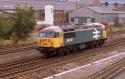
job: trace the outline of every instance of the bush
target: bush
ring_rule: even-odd
[[[25,6],[23,7],[17,6],[15,12],[16,10],[15,15],[15,16],[10,19],[6,19],[4,14],[2,13],[0,13],[0,40],[5,39],[9,39],[10,37],[13,42],[18,42],[18,39],[25,40],[29,37],[29,35],[34,29],[34,27],[36,23],[35,18],[33,16],[33,9],[34,8]],[[2,44],[2,41],[1,42]]]
[[[14,22],[10,19],[6,19],[4,14],[0,13],[0,39],[8,39],[12,32]]]
[[[31,33],[34,29],[35,23],[36,25],[35,18],[33,16],[33,9],[34,8],[25,6],[23,7],[17,6],[16,9],[16,13],[14,18],[13,19],[14,21],[14,25],[13,32],[16,33],[17,37],[22,40],[27,40],[25,39],[29,37],[29,33]]]

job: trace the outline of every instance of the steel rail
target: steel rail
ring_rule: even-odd
[[[5,65],[2,67],[0,67],[2,72],[1,73],[0,77],[5,77],[6,76],[15,74],[27,71],[28,70],[29,70],[41,67],[46,66],[57,63],[57,62],[60,63],[58,62],[62,63],[64,61],[65,63],[68,59],[68,61],[71,60],[81,58],[85,58],[95,55],[99,54],[103,49],[103,53],[104,53],[108,50],[105,49],[109,49],[112,50],[119,47],[119,48],[123,47],[124,44],[125,46],[125,44],[122,43],[125,42],[125,40],[124,42],[125,38],[124,37],[121,41],[121,39],[111,43],[108,45],[108,44],[101,48],[96,48],[91,50],[86,50],[86,53],[88,51],[88,54],[83,56],[79,55],[81,56],[77,55],[74,55],[65,59],[65,57],[60,57],[62,58],[59,57],[47,59],[41,59],[37,58],[39,59],[34,61],[33,60],[23,63],[16,64],[14,65],[15,64],[9,65]],[[114,49],[111,49],[112,48]],[[94,52],[96,53],[93,53]]]

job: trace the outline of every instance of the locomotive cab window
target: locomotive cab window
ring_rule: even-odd
[[[42,38],[56,38],[61,36],[59,32],[42,32],[38,35]]]
[[[48,38],[55,38],[59,37],[59,33],[57,32],[48,32],[47,35]]]
[[[54,38],[55,34],[54,32],[48,32],[47,35],[48,38]]]
[[[55,37],[60,37],[60,35],[57,31],[55,34]]]
[[[46,33],[44,32],[42,32],[38,35],[42,38],[45,38],[46,37]]]

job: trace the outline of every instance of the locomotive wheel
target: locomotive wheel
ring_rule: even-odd
[[[58,57],[59,56],[65,55],[64,54],[63,50],[60,49],[57,53]]]
[[[75,53],[77,51],[77,47],[75,46],[73,46],[72,51],[72,53]]]
[[[99,40],[96,40],[94,43],[94,47],[97,47],[99,43]]]
[[[44,53],[42,57],[44,58],[48,58],[49,56],[49,54],[45,53]]]
[[[101,39],[99,42],[98,46],[99,45],[100,48],[104,43],[104,39]]]
[[[46,51],[41,50],[40,52],[43,56],[41,57],[46,58],[47,56]]]
[[[69,48],[67,48],[66,50],[65,48],[64,55],[70,54],[69,53],[71,52]]]
[[[64,55],[69,54],[71,49],[71,48],[72,47],[68,46],[63,49],[64,53]]]
[[[57,52],[55,51],[51,51],[53,52],[46,51],[45,55],[44,53],[45,57],[49,58],[47,57],[52,57],[56,55]]]
[[[55,55],[53,54],[49,53],[45,55],[48,57],[51,57]]]
[[[94,47],[97,47],[97,44],[94,44]]]
[[[86,45],[86,49],[92,48],[91,47],[91,45],[87,43]]]

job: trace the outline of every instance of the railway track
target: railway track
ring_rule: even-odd
[[[115,49],[118,48],[120,48],[124,46],[125,48],[125,38],[121,38],[123,39],[115,40],[114,42],[110,42],[110,43],[105,45],[104,47],[100,48],[93,48],[95,49],[80,51],[83,52],[85,51],[86,53],[83,54],[85,55],[80,55],[83,53],[72,53],[72,56],[67,55],[67,56],[60,57],[56,57],[47,59],[39,57],[34,58],[30,59],[23,60],[19,62],[20,61],[11,63],[4,65],[0,66],[0,78],[9,77],[9,78],[13,78],[19,76],[19,73],[22,73],[26,71],[42,67],[42,69],[45,69],[53,67],[52,65],[57,65],[64,64],[64,63],[73,61],[77,59],[81,59],[85,61],[85,57],[87,59],[89,59],[90,56],[94,56],[98,54],[104,53]]]
[[[3,55],[13,53],[24,51],[30,50],[34,48],[35,48],[35,43],[28,43],[30,44],[21,45],[9,46],[5,47],[7,46],[3,47],[0,47],[0,55]]]
[[[24,46],[31,45],[35,44],[37,42],[33,42],[31,43],[20,44],[12,45],[0,46],[0,50],[7,49],[11,49],[16,47],[20,47]]]
[[[110,30],[109,34],[111,35],[118,34],[116,35],[121,34],[125,33],[125,30],[121,30],[123,31],[119,31],[111,32]]]
[[[89,79],[115,79],[116,75],[120,74],[121,72],[125,71],[125,59],[123,59],[119,61],[105,69],[91,76]]]
[[[10,46],[12,45],[8,46],[1,46],[0,49],[0,55],[10,54],[13,53],[20,52],[24,51],[31,50],[36,47],[35,44],[36,46],[36,42],[32,42],[34,43],[22,44],[23,45],[18,45]],[[125,32],[123,31],[119,31],[115,32],[111,32],[110,35],[116,34],[115,35],[117,34],[121,34]]]
[[[21,47],[12,49],[4,50],[0,50],[0,55],[2,55],[14,53],[20,52],[24,51],[31,50],[36,47],[34,46],[29,46],[25,47]]]

